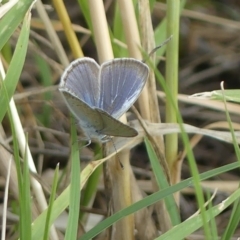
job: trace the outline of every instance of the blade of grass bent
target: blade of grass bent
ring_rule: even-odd
[[[189,178],[171,187],[171,190],[167,189],[162,190],[161,195],[162,196],[158,196],[160,191],[141,200],[135,208],[133,212],[129,212],[130,206],[124,214],[130,214],[136,211],[152,204],[166,196],[182,189],[193,185],[193,178]],[[69,185],[55,201],[51,217],[51,223],[53,223],[60,214],[65,210],[69,203],[69,195],[70,187]],[[44,226],[43,224],[46,220],[46,215],[47,209],[35,220],[32,226],[32,240],[37,240],[43,236]],[[90,237],[84,239],[89,239],[95,236],[106,228],[110,226],[114,223],[113,218],[116,222],[124,216],[121,211],[120,214],[116,215],[109,220],[105,220],[95,227],[88,232],[86,237]],[[235,163],[229,164],[228,165],[214,169],[210,171],[203,173],[199,175],[200,179],[203,180],[210,178],[222,173],[235,169],[239,167],[239,162]],[[99,161],[96,163],[92,162],[82,171],[81,176],[81,189],[84,185],[88,178],[92,173],[103,161]]]
[[[226,102],[227,101],[230,101],[238,103],[240,103],[240,90],[236,89],[228,89],[230,90],[226,90],[220,91],[222,90],[216,90],[209,92],[204,92],[196,93],[190,96],[190,97],[194,98],[205,99],[217,100],[221,100],[223,101],[225,97]]]
[[[96,236],[107,228],[112,225],[117,221],[128,215],[133,213],[141,209],[149,206],[166,197],[167,196],[183,189],[186,187],[193,186],[194,184],[193,177],[190,178],[185,180],[181,182],[168,188],[159,191],[149,196],[118,212],[106,219],[101,222],[81,237],[80,240],[87,240],[92,238]],[[215,176],[224,172],[226,172],[239,167],[239,163],[233,163],[222,167],[217,168],[201,174],[199,176],[201,180],[204,180]],[[176,227],[172,228],[174,230],[175,228]],[[175,238],[170,238],[170,239],[174,239]]]
[[[188,236],[203,225],[203,221],[202,220],[201,215],[197,215],[188,219],[182,223],[170,230],[166,233],[156,239],[159,240],[165,240],[176,239],[180,239],[184,238]],[[240,188],[236,191],[228,198],[221,203],[213,207],[205,212],[207,220],[208,223],[211,219],[211,218],[216,216],[224,210],[231,204],[235,201],[240,197]],[[209,239],[211,238],[206,238]]]
[[[0,50],[1,50],[16,29],[22,21],[27,12],[31,5],[34,1],[32,0],[19,0],[2,18],[0,22]]]

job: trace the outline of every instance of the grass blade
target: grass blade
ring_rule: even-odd
[[[0,22],[0,50],[1,50],[16,29],[19,25],[29,9],[31,5],[34,1],[30,0],[19,0],[2,18]]]
[[[12,97],[16,88],[20,75],[22,71],[23,65],[25,61],[28,44],[29,36],[30,24],[30,20],[31,14],[29,13],[25,16],[21,31],[15,50],[6,75],[4,83],[6,90],[6,92],[1,86],[0,93],[0,107],[1,105],[0,112],[0,122],[2,122],[2,120],[7,110],[8,103],[9,101]],[[7,91],[8,97],[8,99],[6,95],[6,94]],[[1,28],[1,23],[0,25],[0,30]],[[0,36],[2,36],[1,34],[0,32]]]
[[[52,188],[49,202],[49,206],[47,211],[47,215],[45,225],[45,230],[43,239],[45,240],[49,239],[49,231],[51,224],[50,220],[52,212],[53,205],[56,194],[56,193],[58,182],[59,168],[59,164],[58,164],[55,171],[54,176]]]
[[[22,234],[20,235],[22,235],[21,239],[31,240],[31,221],[32,223],[31,216],[31,201],[30,182],[30,175],[29,171],[27,153],[27,149],[28,137],[26,137],[26,143],[23,166],[23,182],[22,191],[23,189],[21,203],[20,207],[22,208],[22,215],[21,213],[22,220],[23,224],[24,222],[24,227],[21,232]]]
[[[67,227],[65,237],[65,239],[77,239],[77,233],[79,216],[80,206],[80,192],[81,194],[80,187],[81,189],[80,182],[80,161],[77,135],[76,126],[74,118],[72,116],[71,127],[71,170],[71,179],[70,192],[69,211],[69,215]]]
[[[160,164],[156,154],[150,142],[146,137],[145,139],[145,143],[147,150],[148,155],[150,160],[153,171],[155,175],[156,180],[159,187],[159,189],[164,189],[169,187],[168,180],[167,182],[166,176]],[[172,224],[174,226],[180,223],[181,222],[180,220],[179,211],[178,209],[175,201],[173,195],[172,196],[170,195],[164,199]]]

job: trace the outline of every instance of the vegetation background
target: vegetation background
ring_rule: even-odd
[[[3,2],[0,8],[0,38],[1,60],[0,117],[1,121],[0,156],[0,176],[2,228],[2,239],[130,239],[237,239],[239,235],[239,165],[238,132],[234,135],[233,130],[239,130],[239,63],[239,18],[240,5],[238,1],[156,1],[152,0],[124,1],[68,1],[36,2],[31,9],[32,1],[28,0]],[[102,146],[95,142],[86,148],[79,138],[81,134],[58,92],[58,84],[63,71],[71,61],[84,55],[95,59],[100,63],[116,57],[131,57],[145,60],[148,52],[171,36],[171,40],[146,61],[152,71],[146,87],[136,105],[139,114],[134,110],[127,117],[139,132],[139,136],[132,139],[113,138],[115,149],[111,143]],[[224,80],[224,89],[236,89],[222,94],[220,84]],[[188,96],[198,93],[193,99]],[[224,104],[224,96],[229,102]],[[124,168],[120,167],[119,158]]]

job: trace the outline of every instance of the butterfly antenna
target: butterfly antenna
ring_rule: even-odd
[[[120,166],[122,169],[123,171],[124,167],[119,157],[116,147],[112,138],[111,137],[111,141],[116,153],[117,158]]]
[[[142,61],[144,62],[142,63],[146,63],[147,60],[148,59],[159,49],[163,46],[167,44],[172,38],[173,35],[170,36],[170,37],[166,39],[163,43],[155,47],[148,55],[147,59],[146,59]]]

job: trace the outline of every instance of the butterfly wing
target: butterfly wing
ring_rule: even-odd
[[[74,94],[77,98],[85,102],[91,107],[96,107],[99,100],[100,92],[100,88],[99,77],[98,77],[100,69],[99,65],[91,58],[79,58],[71,63],[67,69],[64,72],[61,78],[59,89],[60,91],[65,90],[69,92]]]
[[[126,125],[115,119],[120,117],[125,112],[126,112],[135,101],[141,92],[147,80],[149,70],[146,64],[134,59],[115,59],[105,63],[100,67],[93,59],[87,58],[82,58],[74,61],[65,71],[61,79],[59,89],[62,93],[67,104],[74,116],[78,119],[82,129],[89,138],[97,138],[101,140],[106,136],[111,136],[132,137],[138,134],[136,130]]]
[[[101,116],[103,125],[101,130],[98,132],[101,133],[103,135],[113,136],[124,137],[133,137],[138,135],[138,132],[133,128],[129,126],[124,124],[111,116],[104,111],[100,109],[95,109],[100,115]]]
[[[94,109],[90,107],[76,96],[75,95],[64,90],[61,90],[67,105],[70,110],[79,122],[81,127],[84,132],[90,139],[92,138],[96,138],[100,140],[104,137],[100,133],[104,126],[103,120],[100,113]]]
[[[117,119],[128,110],[131,106],[136,100],[140,94],[147,80],[149,72],[149,69],[147,65],[135,59],[127,58],[123,58],[119,59],[115,59],[105,63],[101,66],[100,73],[100,90],[101,94],[97,107],[105,111],[110,115]]]
[[[122,123],[111,116],[104,111],[100,109],[94,109],[90,107],[82,101],[72,94],[68,92],[63,90],[61,91],[68,106],[72,113],[76,118],[79,122],[82,129],[89,139],[94,138],[101,140],[106,136],[134,137],[138,134],[137,131],[129,126]]]

